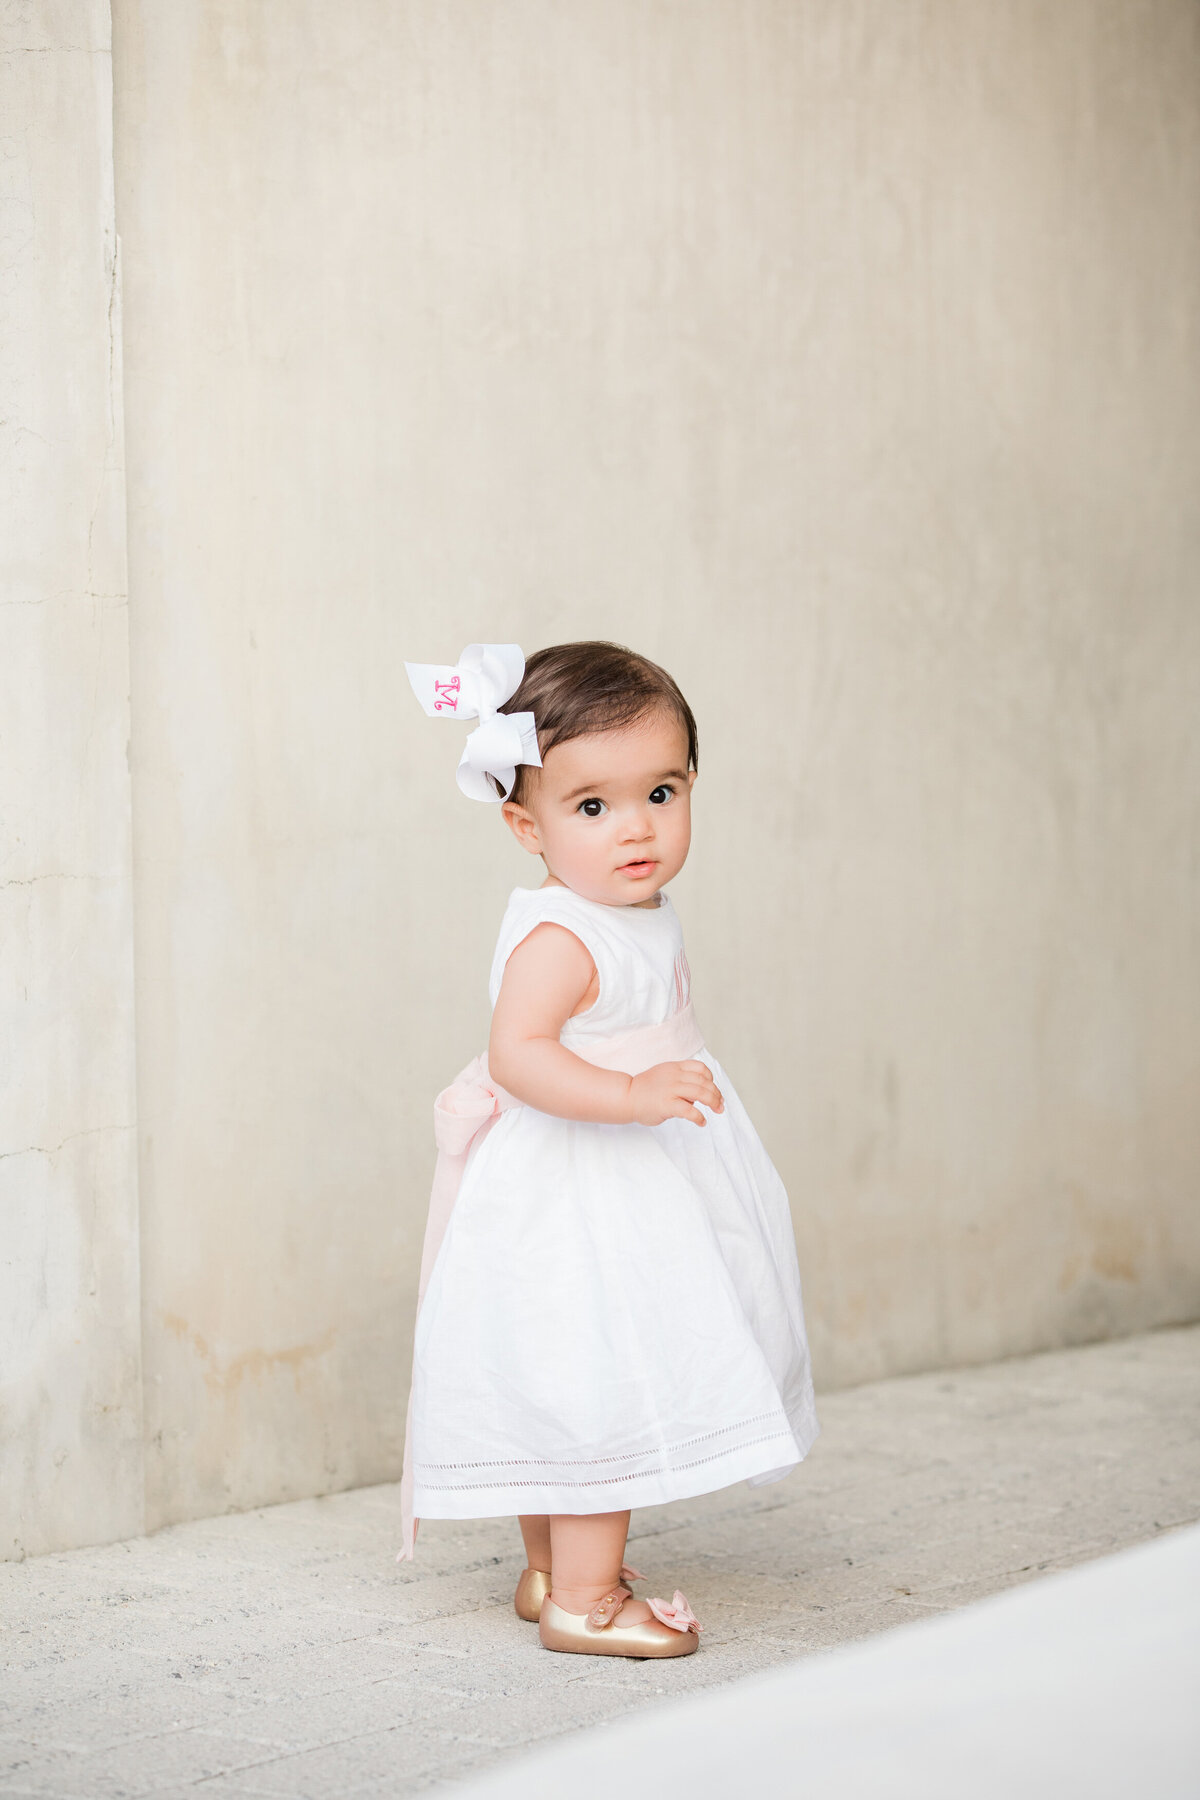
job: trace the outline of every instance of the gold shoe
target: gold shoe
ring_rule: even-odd
[[[686,1614],[689,1624],[666,1624],[657,1617],[624,1627],[611,1623],[625,1600],[633,1597],[628,1589],[617,1585],[585,1615],[572,1614],[555,1604],[547,1592],[540,1611],[539,1633],[542,1646],[553,1651],[646,1658],[676,1657],[691,1654],[699,1647],[699,1623],[691,1614],[677,1591],[675,1605],[666,1608],[662,1602],[656,1603],[681,1621]]]
[[[514,1607],[517,1614],[524,1621],[538,1623],[542,1602],[551,1589],[551,1573],[526,1567],[520,1576],[514,1596]]]
[[[514,1608],[519,1617],[527,1622],[538,1623],[542,1601],[551,1589],[551,1574],[539,1570],[527,1568],[522,1571],[514,1597]],[[622,1563],[620,1577],[623,1582],[645,1578],[629,1565]]]

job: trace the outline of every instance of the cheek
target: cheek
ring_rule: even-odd
[[[609,814],[598,820],[590,819],[585,815],[572,815],[552,821],[544,830],[543,842],[548,853],[563,858],[583,858],[605,841],[610,820]]]

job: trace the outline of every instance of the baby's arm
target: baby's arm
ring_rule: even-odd
[[[585,994],[594,973],[594,963],[582,941],[566,928],[545,920],[533,928],[508,958],[493,1013],[487,1060],[492,1079],[518,1099],[548,1114],[592,1122],[657,1124],[674,1115],[706,1124],[697,1102],[722,1111],[723,1101],[705,1064],[697,1060],[660,1064],[636,1076],[598,1068],[559,1043],[559,1031]]]

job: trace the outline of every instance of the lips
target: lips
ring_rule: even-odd
[[[627,873],[631,875],[643,875],[649,873],[656,865],[653,859],[639,859],[620,866],[619,872]]]

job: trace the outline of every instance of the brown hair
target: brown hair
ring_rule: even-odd
[[[687,768],[698,768],[698,742],[695,718],[683,694],[669,673],[646,657],[622,645],[607,641],[579,641],[542,648],[528,658],[521,684],[499,710],[504,713],[534,712],[539,750],[543,757],[553,747],[581,736],[629,726],[661,709],[671,711],[688,733]],[[509,798],[521,804],[529,765],[518,765]],[[492,776],[487,777],[502,792]]]

